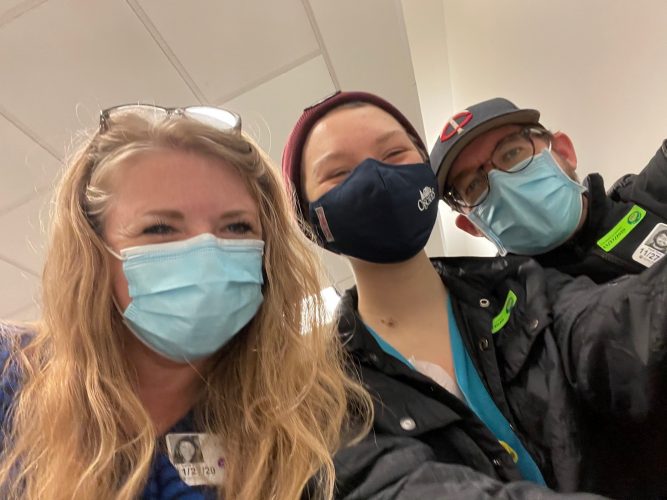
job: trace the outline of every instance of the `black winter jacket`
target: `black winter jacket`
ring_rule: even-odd
[[[633,254],[642,243],[650,237],[654,229],[660,223],[667,224],[667,139],[647,165],[639,174],[628,174],[617,181],[606,194],[602,176],[596,174],[590,175],[583,181],[588,189],[588,214],[585,224],[575,237],[559,247],[545,254],[533,257],[544,267],[552,267],[572,276],[586,275],[600,284],[628,273],[634,274],[642,271],[647,267],[641,260],[633,259]],[[609,235],[613,243],[613,229],[630,214],[635,204],[647,212],[638,224],[631,225],[632,229],[612,248],[605,250],[597,243]]]
[[[580,490],[602,492],[621,497],[629,492],[614,490],[624,477],[612,477],[593,462],[604,450],[613,448],[616,437],[595,431],[609,423],[638,422],[650,417],[661,426],[640,437],[644,440],[655,440],[655,432],[664,432],[667,414],[656,415],[656,394],[664,380],[664,354],[667,349],[667,258],[641,275],[601,287],[583,277],[576,280],[552,270],[544,270],[531,259],[511,256],[491,259],[475,258],[437,259],[433,262],[449,291],[456,320],[466,348],[493,399],[538,464],[549,486],[567,492]],[[445,464],[463,464],[502,482],[518,478],[510,458],[482,424],[458,399],[429,379],[387,354],[380,348],[357,315],[356,290],[348,290],[341,304],[339,330],[367,388],[376,398],[376,414],[372,434],[363,442],[340,453],[336,458],[339,498],[432,498],[426,493],[447,484],[448,470],[436,471]],[[500,312],[511,289],[518,298],[507,322],[496,334],[491,333],[492,320]],[[637,493],[667,493],[667,474],[651,478],[652,484]],[[501,491],[505,498],[535,498],[536,492],[510,490]],[[414,496],[400,496],[405,482]],[[422,482],[413,483],[415,473]]]

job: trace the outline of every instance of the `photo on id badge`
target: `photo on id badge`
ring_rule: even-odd
[[[656,262],[667,254],[667,224],[663,223],[658,223],[644,240],[637,248],[634,252],[632,258],[636,261],[648,267],[652,266]]]
[[[221,484],[224,468],[224,461],[220,448],[208,434],[201,434],[176,433],[165,436],[166,444],[170,460],[185,483],[191,486]]]

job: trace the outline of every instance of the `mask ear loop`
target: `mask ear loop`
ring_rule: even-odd
[[[473,207],[468,214],[464,214],[476,227],[497,249],[499,256],[504,257],[509,253],[499,238],[491,228],[489,225],[487,225],[478,212],[482,209],[489,199],[487,191],[487,196],[485,200]],[[488,189],[492,189],[491,180],[492,175],[498,175],[497,169],[493,169],[487,174],[488,182]],[[511,174],[504,172],[499,172],[502,174],[511,175]]]
[[[102,244],[107,251],[114,257],[122,262],[126,260],[126,259],[116,252],[108,245],[103,240]],[[112,292],[112,301],[116,309],[123,319],[124,323],[125,322],[124,318],[124,314],[123,310],[118,303],[114,294]]]
[[[475,213],[471,212],[470,214],[466,215],[471,222],[475,225],[478,230],[484,234],[484,235],[496,248],[500,257],[504,257],[508,254],[507,250],[500,240],[490,228],[486,226],[482,219]]]
[[[126,260],[123,256],[113,250],[110,246],[105,243],[107,242],[102,242],[102,244],[107,251],[114,257],[122,262]]]
[[[582,194],[588,192],[588,188],[582,184],[578,181],[573,179],[566,173],[561,165],[557,160],[551,148],[551,141],[547,150],[541,152],[540,154],[544,154],[546,151],[553,161],[556,166],[559,173],[566,180],[570,183],[574,185],[579,189]]]

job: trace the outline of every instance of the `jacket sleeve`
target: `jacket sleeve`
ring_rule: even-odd
[[[503,483],[465,466],[436,462],[429,447],[415,439],[399,437],[374,437],[339,452],[336,457],[337,489],[335,498],[339,500],[441,500],[453,498],[475,500],[488,499],[505,500],[536,499],[551,500],[572,499],[585,500],[602,498],[594,495],[582,494],[558,494],[532,483],[525,481]]]
[[[612,199],[633,201],[647,208],[663,218],[667,217],[667,138],[650,161],[639,174],[628,174],[619,179],[608,191]]]
[[[636,421],[645,418],[654,412],[656,401],[664,400],[667,393],[667,256],[638,275],[628,275],[603,285],[597,285],[585,277],[570,279],[553,270],[546,270],[553,308],[554,334],[560,350],[567,377],[577,394],[593,411]]]

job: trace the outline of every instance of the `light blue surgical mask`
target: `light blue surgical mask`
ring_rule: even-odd
[[[263,254],[264,242],[260,240],[238,240],[220,239],[211,234],[203,234],[187,240],[139,246],[123,249],[116,257],[122,260],[131,300],[129,305],[122,313],[127,327],[148,347],[167,358],[179,362],[186,362],[202,358],[215,353],[234,337],[256,314],[263,300],[262,292],[263,276]]]
[[[505,255],[509,252],[521,255],[539,255],[557,247],[569,239],[574,233],[581,219],[583,207],[582,195],[586,188],[566,175],[556,161],[550,151],[546,150],[525,162],[531,161],[525,169],[521,170],[525,163],[521,163],[514,167],[515,172],[506,172],[494,169],[488,173],[489,183],[489,192],[487,198],[466,216],[497,246],[500,255]]]

